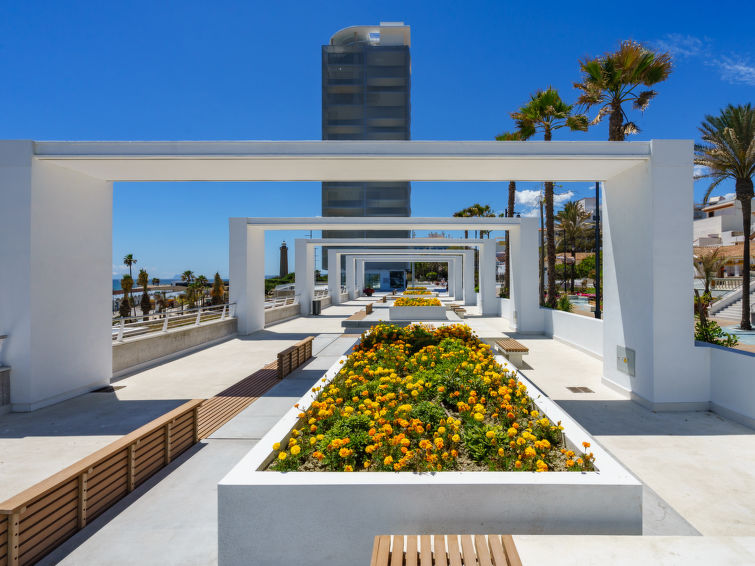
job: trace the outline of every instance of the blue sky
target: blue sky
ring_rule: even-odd
[[[755,90],[755,46],[751,18],[737,16],[745,2],[662,2],[643,9],[627,3],[602,3],[599,8],[544,2],[305,2],[184,2],[0,2],[0,69],[5,85],[0,91],[0,138],[93,140],[218,139],[321,139],[320,48],[336,30],[351,25],[403,20],[412,27],[412,139],[489,139],[513,126],[509,116],[536,88],[554,85],[568,102],[578,95],[571,85],[579,78],[577,59],[613,49],[619,40],[630,38],[672,51],[676,68],[644,115],[633,116],[643,131],[631,139],[696,138],[700,119],[727,104],[752,101]],[[133,253],[152,275],[169,276],[187,269],[210,276],[216,271],[227,274],[227,217],[320,214],[320,184],[120,183],[115,186],[113,250],[115,265],[125,253]],[[492,183],[464,184],[414,183],[412,205],[415,216],[445,216],[478,200],[503,210],[507,185]],[[270,234],[265,273],[276,273],[278,243],[305,233]],[[558,132],[556,139],[607,139],[606,123],[586,133]],[[563,185],[561,192],[582,196],[591,191],[587,184]],[[706,184],[698,181],[695,194],[699,198]],[[526,192],[520,210],[529,212]],[[725,185],[716,194],[731,192]]]

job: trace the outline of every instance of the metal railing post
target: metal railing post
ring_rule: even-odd
[[[224,304],[223,307],[220,320],[222,321],[225,320],[226,316],[226,313],[227,305]]]
[[[199,307],[197,313],[197,317],[195,323],[196,327],[197,326],[200,324],[201,314],[201,307]]]
[[[169,313],[166,311],[164,314],[165,318],[164,319],[162,330],[162,332],[166,332],[168,331],[168,327]]]

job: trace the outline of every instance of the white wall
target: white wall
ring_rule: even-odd
[[[563,341],[599,358],[603,358],[603,320],[553,309],[541,308],[540,310],[544,319],[545,335]]]
[[[749,426],[755,428],[755,354],[713,345],[698,343],[701,348],[707,351],[710,357],[710,397],[713,410],[725,416]]]

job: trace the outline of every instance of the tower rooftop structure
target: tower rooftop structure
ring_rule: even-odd
[[[372,25],[349,26],[335,33],[330,39],[330,45],[337,46],[342,46],[358,44],[365,44],[385,46],[410,46],[410,26],[406,25],[402,22],[380,22],[378,26]]]

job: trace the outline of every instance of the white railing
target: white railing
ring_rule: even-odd
[[[278,298],[266,299],[264,306],[265,309],[277,308],[297,304],[299,298],[291,296],[292,297],[284,297]]]
[[[171,329],[179,327],[197,326],[203,323],[214,322],[219,322],[235,317],[236,303],[227,303],[222,305],[206,306],[183,310],[174,310],[139,316],[113,318],[112,335],[113,341],[122,342],[126,339],[153,333],[164,333]]]

